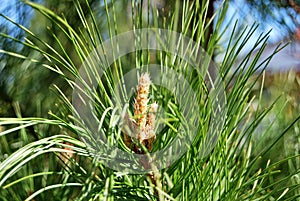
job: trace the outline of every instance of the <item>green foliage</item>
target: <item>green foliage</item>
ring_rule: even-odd
[[[285,118],[281,112],[282,103],[279,98],[266,106],[262,103],[264,82],[257,88],[257,84],[264,71],[257,73],[258,66],[266,67],[274,54],[283,47],[278,47],[271,56],[262,63],[257,63],[268,41],[268,34],[262,34],[237,68],[234,63],[247,43],[251,40],[258,26],[254,25],[238,31],[237,24],[232,32],[224,58],[220,66],[220,73],[225,85],[227,101],[226,119],[217,143],[211,153],[205,158],[199,157],[203,140],[209,130],[210,104],[208,99],[203,98],[203,110],[198,118],[202,124],[191,148],[171,166],[156,173],[161,179],[160,184],[154,184],[146,174],[135,175],[111,170],[95,157],[81,140],[79,133],[89,133],[80,120],[72,113],[75,109],[71,102],[71,92],[75,85],[75,79],[85,82],[77,70],[93,50],[101,45],[106,38],[110,38],[126,30],[148,27],[161,27],[171,30],[176,30],[202,44],[207,44],[207,52],[212,55],[222,36],[221,28],[227,6],[225,1],[217,10],[218,15],[214,15],[212,19],[207,19],[209,1],[203,1],[200,6],[199,1],[178,1],[166,10],[159,8],[148,9],[151,1],[146,8],[134,1],[127,5],[125,1],[109,1],[95,11],[91,9],[89,2],[74,1],[76,15],[67,16],[30,1],[23,2],[36,11],[46,24],[51,23],[46,37],[15,23],[10,19],[2,15],[6,20],[16,25],[26,33],[26,37],[21,40],[11,37],[4,33],[0,33],[3,38],[7,38],[23,45],[22,50],[0,50],[0,54],[6,54],[11,61],[17,61],[16,66],[21,68],[17,71],[22,73],[22,69],[32,69],[28,75],[20,77],[18,84],[33,87],[29,88],[18,87],[26,94],[32,89],[34,93],[42,87],[47,92],[39,97],[32,96],[13,100],[12,106],[15,118],[0,118],[0,138],[1,142],[0,169],[0,198],[4,200],[48,200],[51,196],[52,200],[239,200],[293,200],[299,197],[299,169],[298,150],[286,149],[289,153],[281,157],[276,161],[270,161],[272,151],[291,129],[298,130],[300,116],[292,115],[288,121],[263,127],[265,121],[269,119],[273,111],[277,114],[276,118]],[[117,139],[118,131],[113,129],[115,109],[112,103],[115,94],[114,87],[124,74],[132,68],[128,64],[137,66],[155,61],[167,65],[173,56],[166,53],[156,53],[151,57],[150,50],[133,52],[112,64],[102,78],[95,76],[99,84],[98,88],[88,94],[97,109],[98,117],[102,123],[99,127],[109,138],[110,143],[119,143],[118,147],[126,149],[122,140]],[[171,97],[159,100],[166,105],[169,123],[161,132],[161,136],[167,133],[175,135],[179,112],[175,99]],[[186,75],[195,89],[202,89],[204,80],[194,76],[194,72]],[[152,88],[154,99],[171,93],[162,88]],[[157,138],[154,149],[169,142],[170,136]],[[214,18],[216,32],[211,33],[209,41],[203,41]],[[37,105],[37,112],[31,112],[26,109],[26,101]],[[262,146],[258,143],[260,139],[259,133],[271,138]],[[257,46],[261,47],[251,62],[250,58]],[[290,169],[282,174],[280,168],[287,165]],[[202,97],[205,90],[197,90],[197,96]],[[36,80],[41,78],[47,82],[37,85]],[[173,65],[174,70],[183,71],[182,67]],[[51,84],[55,96],[47,90]],[[124,16],[119,12],[127,9],[129,11]],[[258,89],[257,97],[252,97],[253,92]],[[251,107],[258,100],[258,108]],[[80,25],[74,22],[74,19],[80,19]],[[28,114],[38,116],[27,118]],[[277,133],[273,135],[273,126]],[[197,13],[198,17],[194,17],[193,13]],[[167,99],[171,102],[165,103]]]

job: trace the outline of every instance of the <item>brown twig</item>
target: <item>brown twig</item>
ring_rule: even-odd
[[[300,14],[300,6],[296,4],[297,3],[293,0],[290,0],[288,1],[290,6],[298,13]]]

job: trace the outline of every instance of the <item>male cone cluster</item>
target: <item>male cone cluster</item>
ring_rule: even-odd
[[[152,151],[154,141],[156,136],[155,131],[156,114],[158,109],[158,103],[153,103],[148,105],[149,100],[148,95],[149,97],[149,90],[151,82],[149,74],[145,73],[140,76],[138,83],[136,95],[134,105],[134,114],[133,118],[129,118],[128,115],[125,115],[124,120],[126,126],[128,126],[129,130],[123,129],[124,135],[124,141],[126,146],[136,153],[143,154],[144,152],[142,148],[136,144],[133,143],[131,138],[127,131],[133,132],[131,136],[137,139],[139,143],[145,147],[148,151]]]

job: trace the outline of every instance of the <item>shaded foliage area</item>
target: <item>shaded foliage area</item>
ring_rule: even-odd
[[[41,44],[41,48],[46,52],[52,52],[55,50],[62,54],[61,45],[68,50],[68,54],[72,60],[76,61],[76,65],[80,66],[80,62],[76,55],[72,46],[72,42],[64,36],[56,24],[43,16],[30,7],[20,2],[16,2],[16,4],[8,4],[2,15],[10,16],[19,26],[24,26],[34,32],[36,37],[31,36],[23,30],[9,23],[2,18],[1,29],[1,34],[6,34],[14,38],[1,37],[1,49],[12,52],[16,51],[28,58],[27,61],[9,56],[1,53],[0,86],[1,100],[6,107],[1,116],[14,116],[15,112],[11,104],[14,102],[19,102],[23,116],[46,116],[50,108],[56,110],[52,107],[57,100],[50,88],[52,84],[65,85],[64,89],[67,93],[68,88],[64,80],[55,73],[44,68],[41,64],[50,63],[39,53],[33,52],[31,47],[24,46],[20,43],[27,40],[34,42],[43,41],[51,45],[51,48]],[[36,1],[43,4],[59,16],[63,16],[68,19],[70,26],[74,27],[79,32],[83,27],[80,21],[80,18],[72,1]],[[99,1],[90,0],[89,4],[96,10],[103,14],[103,6],[101,6]],[[82,8],[87,16],[87,6]],[[58,45],[57,40],[64,41]],[[87,5],[82,0],[82,6]],[[37,60],[40,62],[32,62],[31,60]]]

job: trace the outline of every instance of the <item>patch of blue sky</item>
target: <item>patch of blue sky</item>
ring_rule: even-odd
[[[0,7],[0,13],[5,16],[9,18],[13,21],[18,23],[24,26],[28,27],[30,23],[30,19],[34,16],[34,11],[30,7],[25,5],[24,3],[19,0],[1,0]],[[2,16],[0,16],[0,20],[1,28],[2,29],[1,32],[5,31],[4,32],[14,37],[18,36],[19,35],[21,31],[17,26],[10,22]],[[36,0],[34,1],[40,3],[43,1],[41,0]]]
[[[271,30],[268,42],[270,44],[274,44],[289,37],[290,37],[291,33],[296,31],[297,27],[297,23],[300,24],[300,17],[293,9],[279,8],[272,10],[273,19],[268,15],[265,20],[261,17],[261,13],[256,9],[251,8],[247,3],[246,0],[232,0],[229,4],[224,23],[223,29],[227,26],[229,26],[222,39],[220,42],[224,50],[227,47],[230,36],[231,36],[234,25],[237,21],[239,26],[247,25],[249,27],[255,23],[256,23],[260,26],[248,42],[243,50],[240,55],[244,55],[254,46],[257,39],[261,33],[266,33]],[[223,60],[224,54],[220,53],[222,54],[217,55],[216,60],[217,64]],[[284,22],[287,26],[285,28],[283,25]],[[275,17],[278,20],[274,20]],[[256,47],[259,48],[259,46]]]

